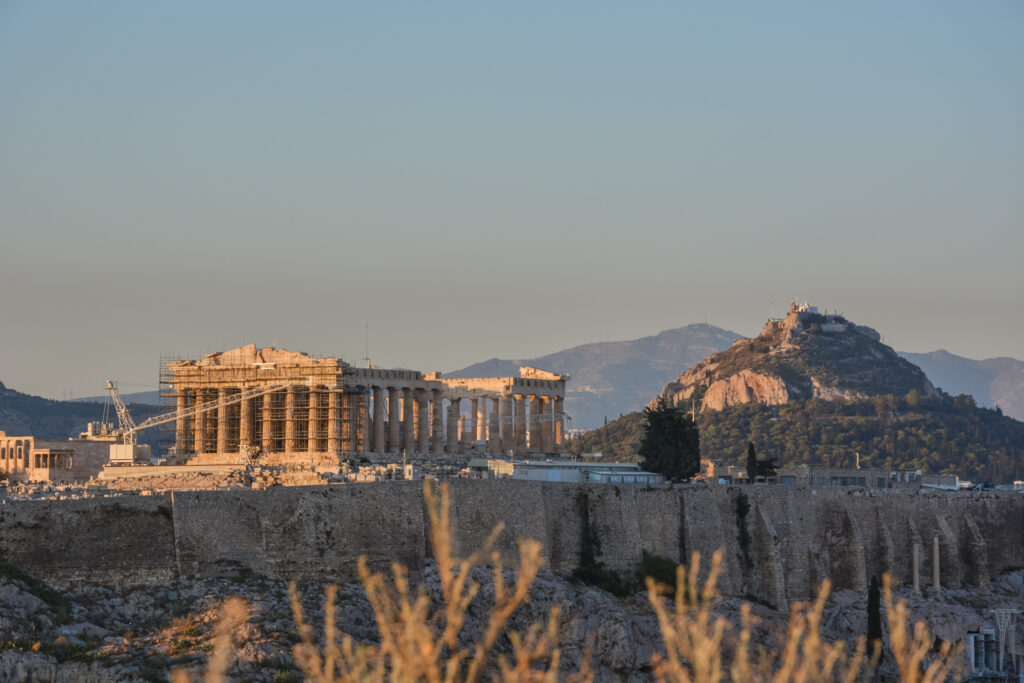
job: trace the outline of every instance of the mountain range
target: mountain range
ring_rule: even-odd
[[[572,375],[567,387],[566,411],[574,428],[593,428],[644,405],[682,372],[713,354],[725,350],[744,337],[734,332],[706,324],[692,324],[634,340],[589,343],[535,358],[513,360],[493,358],[444,375],[452,377],[517,375],[520,366],[527,365]],[[922,369],[934,386],[952,395],[971,394],[980,406],[998,407],[1008,416],[1024,421],[1024,362],[1013,358],[969,359],[940,350],[929,353],[904,353],[899,354]],[[127,403],[156,405],[159,400],[158,391],[121,394]],[[26,425],[27,417],[0,413],[0,428],[12,432]],[[104,403],[105,395],[75,399],[74,403]],[[81,408],[70,408],[71,415]],[[63,403],[54,400],[44,405]]]
[[[495,358],[452,372],[444,373],[446,377],[518,376],[519,368],[525,365],[571,375],[566,391],[566,412],[571,418],[570,428],[593,428],[645,404],[667,382],[683,369],[731,345],[742,337],[736,333],[705,324],[693,324],[664,331],[652,336],[626,341],[590,343],[536,358],[516,360],[503,360]]]
[[[951,394],[967,394],[973,396],[979,405],[987,407],[999,407],[1003,413],[1018,420],[1024,421],[1024,361],[1006,357],[1000,357],[981,360],[974,360],[952,354],[943,349],[929,353],[911,353],[901,352],[900,355],[914,363],[924,371],[934,385]]]

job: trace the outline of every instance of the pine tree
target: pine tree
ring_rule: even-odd
[[[757,474],[757,458],[755,448],[753,442],[748,442],[747,456],[746,461],[746,470],[748,479],[751,483],[755,481]]]
[[[700,459],[699,432],[692,419],[678,407],[670,406],[660,397],[655,407],[644,408],[643,434],[638,452],[642,459],[642,466],[649,471],[662,474],[666,479],[676,481],[693,477],[700,471]]]

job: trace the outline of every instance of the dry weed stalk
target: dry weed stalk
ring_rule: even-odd
[[[894,604],[891,585],[891,577],[887,573],[883,577],[884,596],[892,653],[900,672],[901,682],[906,683],[939,683],[946,680],[952,674],[960,661],[957,655],[961,648],[952,648],[949,642],[944,642],[936,655],[925,668],[924,664],[925,658],[933,646],[933,638],[924,622],[918,620],[914,625],[912,634],[909,627],[910,612],[906,602],[900,601]]]
[[[821,617],[829,588],[828,581],[823,585],[815,602],[810,605],[795,605],[791,613],[787,640],[781,651],[772,656],[762,650],[755,668],[751,654],[752,620],[749,603],[741,607],[742,626],[735,643],[731,662],[725,662],[723,642],[729,627],[724,616],[712,617],[712,607],[717,594],[717,582],[722,570],[722,550],[713,555],[709,575],[701,587],[699,580],[700,554],[694,553],[689,569],[682,566],[677,567],[677,582],[672,612],[668,610],[662,597],[664,593],[651,578],[647,578],[648,596],[659,622],[667,654],[653,657],[654,673],[658,680],[685,683],[717,683],[727,678],[736,682],[762,681],[807,683],[814,681],[855,681],[863,659],[864,643],[860,640],[853,658],[845,657],[845,643],[825,643],[820,636]]]
[[[648,595],[658,619],[666,651],[666,655],[655,655],[652,662],[657,680],[685,683],[717,683],[728,678],[735,682],[808,683],[816,681],[856,681],[862,670],[870,673],[877,661],[868,662],[866,656],[866,638],[860,638],[852,655],[847,656],[845,642],[825,642],[820,635],[821,619],[830,589],[830,581],[824,581],[814,602],[809,604],[795,603],[791,611],[787,639],[778,652],[769,653],[760,648],[757,667],[753,665],[751,647],[753,621],[749,603],[741,607],[741,626],[729,665],[724,660],[723,642],[729,628],[724,617],[712,618],[712,604],[717,594],[717,582],[722,570],[722,550],[714,554],[708,576],[702,587],[698,580],[700,553],[694,553],[689,569],[677,567],[677,586],[671,613],[663,600],[666,589],[647,578]],[[955,670],[958,661],[956,649],[945,643],[925,667],[925,659],[932,647],[932,637],[923,621],[916,622],[912,636],[908,628],[909,610],[905,602],[894,603],[890,577],[885,573],[883,583],[892,654],[902,683],[939,683],[948,679]]]
[[[212,651],[203,680],[207,683],[223,683],[228,680],[227,673],[233,663],[234,655],[234,644],[235,636],[239,628],[249,620],[250,612],[248,603],[244,600],[234,597],[228,599],[223,605],[215,632]],[[172,673],[172,683],[189,683],[191,678],[187,670],[178,669]]]
[[[422,587],[412,590],[407,569],[399,563],[393,564],[391,582],[381,573],[371,571],[362,557],[358,564],[359,575],[376,618],[380,641],[377,645],[356,643],[350,636],[338,633],[335,620],[336,586],[327,589],[325,611],[325,645],[321,651],[312,628],[304,618],[297,589],[291,585],[292,608],[301,641],[294,649],[296,663],[308,680],[323,683],[339,681],[414,681],[476,683],[488,667],[496,667],[504,681],[554,681],[559,680],[558,609],[552,609],[546,629],[536,625],[524,635],[509,633],[513,656],[509,660],[493,651],[515,610],[528,601],[530,588],[543,562],[538,541],[520,539],[517,577],[514,585],[506,585],[500,555],[494,547],[504,525],[499,524],[479,549],[464,559],[454,556],[449,485],[441,483],[438,497],[428,481],[423,486],[430,522],[430,539],[439,574],[442,602],[435,606]],[[493,568],[494,604],[482,634],[468,648],[459,646],[470,604],[481,588],[471,577],[471,570],[489,556]],[[573,678],[590,681],[591,676],[587,668]]]

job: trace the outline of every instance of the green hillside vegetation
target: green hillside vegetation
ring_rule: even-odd
[[[1000,411],[977,407],[969,395],[953,397],[940,393],[937,398],[925,399],[914,389],[904,396],[882,395],[867,399],[842,401],[793,401],[778,407],[754,403],[698,414],[702,459],[731,460],[742,466],[748,441],[753,442],[759,455],[775,458],[780,465],[817,464],[841,467],[854,465],[855,453],[860,453],[862,466],[953,473],[974,481],[1008,482],[1024,478],[1024,423],[1005,417]],[[603,452],[609,460],[635,461],[642,430],[642,413],[634,412],[568,443],[570,452]]]
[[[89,422],[102,420],[105,406],[101,403],[52,400],[19,392],[7,388],[0,382],[0,430],[10,435],[29,435],[45,439],[62,439],[76,437],[84,430]],[[158,406],[131,404],[128,409],[137,422],[167,410]],[[153,435],[145,431],[139,436],[142,443],[149,443]],[[117,421],[112,406],[107,419]]]

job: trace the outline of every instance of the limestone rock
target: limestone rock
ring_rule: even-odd
[[[701,410],[717,410],[753,402],[769,405],[782,405],[793,399],[846,400],[881,394],[903,395],[914,389],[922,396],[934,396],[936,391],[922,371],[880,341],[880,335],[873,329],[851,323],[841,316],[820,314],[813,306],[794,307],[784,319],[769,320],[756,338],[738,340],[728,349],[710,356],[692,367],[664,387],[659,397],[668,403],[689,409],[699,402]]]

